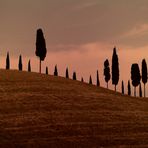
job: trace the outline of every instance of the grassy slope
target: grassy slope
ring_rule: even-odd
[[[106,89],[100,88],[76,81],[69,80],[59,77],[49,76],[32,73],[0,70],[0,147],[13,147],[17,146],[19,147],[23,146],[38,147],[78,147],[117,146],[126,146],[131,145],[139,147],[148,146],[148,98],[134,98],[120,95]]]

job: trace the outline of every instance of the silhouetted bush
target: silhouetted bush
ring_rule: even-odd
[[[29,59],[28,64],[28,72],[31,72],[31,64]]]
[[[122,80],[122,94],[124,94],[124,82]]]
[[[58,76],[58,73],[57,66],[56,64],[54,72],[54,76]]]
[[[112,84],[115,85],[115,92],[116,90],[116,85],[118,84],[119,78],[119,69],[118,56],[116,52],[116,48],[113,49],[112,63]]]
[[[141,84],[140,82],[139,89],[139,97],[142,97],[142,91]]]
[[[131,88],[130,81],[128,81],[128,95],[131,96]]]
[[[140,72],[138,64],[132,64],[131,69],[131,76],[132,84],[134,87],[134,95],[136,98],[136,88],[140,83],[141,75],[140,77]]]
[[[19,64],[18,65],[19,71],[22,71],[23,67],[22,62],[22,56],[20,54],[19,59]]]
[[[7,52],[6,63],[6,70],[9,70],[10,68],[10,61],[9,56],[9,52]]]
[[[89,83],[90,84],[92,84],[92,78],[90,74]]]
[[[43,29],[39,29],[37,30],[36,41],[36,53],[35,51],[36,55],[37,56],[38,56],[40,60],[40,66],[39,71],[41,74],[41,61],[45,61],[44,60],[46,56],[47,50],[46,49],[46,45],[44,37],[42,30]]]
[[[77,80],[76,76],[76,72],[73,72],[73,80]]]
[[[46,65],[46,75],[48,75],[48,67]]]
[[[144,97],[146,97],[145,86],[147,82],[148,76],[147,77],[148,74],[146,60],[144,58],[142,61],[142,81],[144,85]]]
[[[68,66],[66,69],[66,78],[70,79],[69,78],[69,75]]]
[[[95,85],[100,86],[99,76],[98,69],[97,72],[97,84]]]
[[[107,89],[108,87],[108,83],[110,79],[111,75],[110,76],[110,71],[109,62],[107,58],[104,63],[104,72],[105,80],[107,84]]]

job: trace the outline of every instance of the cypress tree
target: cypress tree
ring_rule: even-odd
[[[116,52],[116,48],[113,49],[112,63],[112,84],[115,85],[115,90],[116,92],[116,87],[118,83],[119,79],[119,69],[118,56]]]
[[[19,64],[18,65],[19,71],[22,71],[23,67],[22,62],[22,56],[20,54],[19,59]]]
[[[97,86],[100,86],[99,76],[98,69],[97,72]]]
[[[48,75],[48,67],[46,65],[46,75]]]
[[[144,85],[144,97],[146,97],[145,85],[146,85],[148,77],[147,76],[148,73],[147,68],[147,64],[145,59],[143,59],[142,62],[142,81]]]
[[[45,61],[44,60],[46,56],[47,51],[46,48],[46,44],[42,30],[43,29],[39,29],[37,30],[36,39],[36,53],[35,51],[37,57],[38,55],[40,63],[39,69],[40,74],[41,72],[41,61]]]
[[[73,80],[77,80],[76,76],[76,72],[73,72]]]
[[[128,81],[128,95],[131,96],[131,88],[130,81]]]
[[[81,79],[81,82],[84,82],[83,76]]]
[[[6,70],[9,70],[10,68],[10,61],[9,56],[9,52],[7,52],[6,63]]]
[[[124,94],[124,82],[122,80],[122,94]]]
[[[66,78],[69,79],[69,77],[68,66],[66,69]]]
[[[142,97],[142,91],[141,84],[140,82],[139,89],[139,97]]]
[[[132,64],[131,69],[131,76],[132,84],[134,87],[134,95],[136,98],[136,88],[140,83],[141,78],[140,73],[139,67],[138,64],[134,63],[136,64]]]
[[[31,64],[29,59],[28,64],[28,72],[31,72]]]
[[[90,74],[89,83],[90,84],[92,84],[92,78]]]
[[[54,76],[58,76],[58,73],[57,66],[56,64],[54,72]]]
[[[107,58],[104,63],[104,72],[105,80],[107,84],[107,89],[108,87],[108,83],[111,77],[110,72],[109,62]]]

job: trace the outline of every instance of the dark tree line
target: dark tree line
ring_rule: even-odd
[[[139,65],[136,63],[132,64],[131,69],[131,82],[134,87],[134,96],[136,96],[136,89],[139,85],[139,96],[142,97],[142,92],[141,83],[141,79],[144,85],[144,94],[143,92],[144,97],[146,96],[146,92],[145,89],[148,78],[148,74],[146,60],[144,59],[142,60],[142,64],[141,75],[140,72]],[[112,60],[111,73],[110,70],[110,66],[109,61],[107,58],[104,62],[104,78],[108,89],[108,84],[110,80],[111,79],[112,79],[112,83],[115,87],[115,91],[117,90],[117,86],[119,81],[119,75],[120,77],[119,70],[119,62],[116,47],[114,47],[112,56]],[[39,66],[39,71],[41,74],[41,62],[44,61],[47,52],[45,39],[44,36],[42,29],[38,29],[36,33],[36,49],[35,53],[39,58],[40,63]],[[9,70],[10,68],[10,63],[9,52],[7,52],[6,61],[6,69]],[[23,70],[22,57],[20,54],[19,58],[18,67],[19,71],[21,71]],[[100,86],[99,73],[97,69],[96,78],[96,86]],[[131,96],[131,88],[130,81],[129,79],[127,89],[128,87],[128,95]],[[54,76],[58,76],[58,72],[57,65],[55,65],[54,74]],[[124,87],[124,83],[122,80],[121,87],[122,94],[125,94]],[[69,78],[69,71],[67,66],[65,76],[68,80]],[[31,62],[29,59],[28,64],[28,72],[31,72]],[[77,80],[76,71],[74,71],[72,77],[73,80]],[[93,84],[91,75],[90,74],[89,80],[89,84]],[[46,67],[46,70],[45,72],[48,76],[48,67]],[[84,80],[82,76],[81,78],[81,82],[84,82]]]
[[[148,75],[147,70],[147,65],[145,59],[143,59],[142,62],[142,66],[141,75],[140,72],[139,65],[136,63],[132,64],[131,69],[131,76],[132,84],[134,87],[134,95],[136,98],[136,87],[139,86],[139,96],[142,97],[142,93],[141,82],[141,78],[144,85],[144,97],[146,97],[145,88],[145,86],[147,82],[148,77],[146,76]]]

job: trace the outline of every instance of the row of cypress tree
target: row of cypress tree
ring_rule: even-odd
[[[107,59],[105,60],[104,65],[104,74],[105,80],[107,84],[107,89],[108,87],[108,83],[112,77],[112,83],[115,87],[115,92],[119,81],[119,67],[118,56],[116,52],[116,48],[115,46],[113,50],[112,61],[112,75],[111,77],[110,71],[109,60]],[[144,97],[145,95],[145,85],[147,82],[147,67],[146,62],[144,59],[142,62],[142,75],[141,77],[140,72],[138,64],[132,64],[131,71],[131,76],[132,84],[134,87],[134,94],[136,97],[136,88],[139,84],[141,88],[140,82],[142,76],[142,81],[144,84]],[[39,69],[40,74],[41,72],[41,61],[44,61],[47,52],[45,39],[44,36],[42,29],[38,29],[37,31],[36,38],[36,52],[35,50],[36,56],[40,57],[39,58],[40,64]],[[9,53],[7,53],[6,64],[6,69],[10,69],[10,64]],[[19,70],[22,70],[23,68],[21,54],[19,58],[19,62],[18,66]],[[96,85],[99,86],[100,86],[100,84],[98,70],[97,71],[97,80]],[[54,75],[57,76],[58,76],[57,64],[55,67]],[[31,71],[31,64],[29,59],[28,64],[28,71]],[[76,72],[73,72],[73,80],[76,80]],[[67,67],[66,72],[66,78],[69,78],[68,69]],[[124,84],[122,80],[122,93],[124,93]],[[89,83],[90,84],[92,84],[92,78],[90,74]],[[46,74],[48,74],[48,67],[46,67]],[[130,88],[130,82],[128,82],[128,88]],[[131,95],[131,90],[130,91],[129,89],[128,94]],[[82,77],[81,79],[82,83],[84,81]]]
[[[134,96],[136,96],[136,88],[139,84],[139,94],[140,98],[142,96],[141,79],[142,77],[142,81],[144,85],[144,97],[146,96],[145,87],[145,86],[147,82],[147,66],[146,61],[144,58],[142,61],[142,71],[140,75],[140,72],[138,64],[132,64],[131,69],[131,76],[132,84],[134,87]],[[112,64],[112,84],[116,85],[115,86],[115,90],[116,92],[116,87],[118,83],[119,79],[119,68],[118,57],[116,52],[116,48],[113,49]],[[107,89],[108,87],[108,82],[109,82],[111,78],[110,69],[109,61],[107,58],[104,63],[104,74],[105,80],[107,84]],[[23,69],[22,60],[22,56],[20,54],[19,59],[18,68],[21,72]],[[10,63],[9,52],[7,53],[6,62],[6,69],[10,69]],[[128,95],[131,95],[131,90],[130,81],[128,81]],[[97,72],[97,80],[96,85],[99,86],[100,86],[99,76],[98,69]],[[28,64],[28,72],[31,72],[31,63],[29,59]],[[54,74],[55,76],[59,76],[58,75],[57,65],[55,67]],[[73,72],[73,77],[72,75],[73,80],[77,80],[76,73],[77,72]],[[69,75],[68,68],[66,68],[66,72],[65,77],[68,78],[69,78]],[[122,90],[123,95],[124,93],[124,83],[122,80],[121,88]],[[90,74],[89,83],[90,84],[92,84],[92,78]],[[48,74],[48,67],[46,67],[46,74]],[[83,76],[81,79],[82,82],[84,82]]]
[[[139,86],[139,97],[142,97],[142,92],[141,81],[141,79],[144,85],[144,97],[146,97],[146,94],[145,87],[148,80],[148,77],[147,64],[145,59],[143,59],[142,62],[142,67],[141,72],[140,74],[140,69],[138,64],[136,63],[132,64],[131,69],[131,76],[132,84],[134,87],[134,95],[136,98],[136,87]],[[128,81],[128,95],[131,95],[131,92],[130,81]],[[122,92],[124,95],[124,83],[122,80]]]

